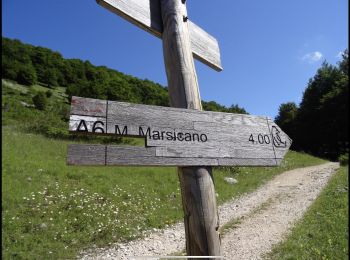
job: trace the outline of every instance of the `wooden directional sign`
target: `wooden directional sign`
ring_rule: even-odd
[[[162,37],[163,25],[159,0],[96,0],[97,3],[143,29],[160,38]],[[197,59],[218,71],[222,71],[220,56],[220,52],[217,40],[195,24],[188,20],[190,39],[193,56]],[[187,20],[187,17],[183,18]]]
[[[291,139],[268,117],[184,109],[134,104],[76,97],[72,97],[69,128],[71,132],[139,137],[145,138],[145,147],[96,145],[70,145],[68,152],[68,164],[75,165],[153,165],[186,166],[204,165],[211,166],[237,165],[246,166],[276,166],[280,163],[291,144]]]

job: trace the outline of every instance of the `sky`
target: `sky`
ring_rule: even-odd
[[[271,0],[223,0],[219,1],[197,0],[186,0],[188,18],[218,40],[220,48],[223,71],[218,72],[195,60],[201,99],[207,101],[214,101],[227,107],[237,104],[251,114],[275,118],[282,103],[291,102],[299,104],[308,82],[315,74],[324,61],[334,65],[341,59],[341,54],[348,46],[348,0],[295,0],[291,1]],[[166,87],[167,83],[161,40],[125,20],[97,4],[95,0],[2,0],[2,36],[13,39],[18,39],[25,43],[49,48],[62,54],[64,58],[77,58],[88,61],[97,66],[102,65],[142,79],[148,79]]]

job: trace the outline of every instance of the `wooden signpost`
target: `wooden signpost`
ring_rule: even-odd
[[[186,238],[187,256],[221,256],[220,248],[219,223],[212,170],[211,166],[232,165],[276,166],[280,163],[291,144],[290,138],[270,119],[265,117],[202,111],[198,82],[194,65],[193,57],[203,62],[218,71],[222,70],[219,47],[216,39],[188,19],[185,0],[97,0],[98,4],[117,14],[143,29],[162,39],[171,108],[131,104],[127,103],[72,97],[71,114],[69,128],[71,132],[112,135],[133,136],[145,138],[145,147],[137,147],[98,145],[70,145],[68,149],[68,164],[75,165],[177,165],[181,189]]]
[[[151,33],[157,37],[161,38],[164,30],[161,7],[161,0],[96,0],[97,3],[114,13],[122,17],[144,30]],[[219,46],[217,40],[187,18],[187,13],[181,13],[181,19],[186,20],[188,27],[190,38],[191,51],[194,57],[209,66],[218,71],[222,71]],[[180,1],[185,2],[185,0]]]
[[[68,151],[68,164],[89,165],[143,165],[192,166],[196,165],[211,166],[239,165],[252,166],[276,166],[281,162],[291,143],[289,137],[270,119],[266,117],[193,110],[176,108],[143,105],[76,97],[72,97],[69,130],[75,132],[94,134],[115,135],[145,138],[145,147],[96,145],[70,145]]]

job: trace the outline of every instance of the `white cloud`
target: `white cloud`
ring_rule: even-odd
[[[304,61],[306,61],[310,63],[314,63],[321,60],[323,56],[324,55],[320,52],[319,51],[315,51],[315,52],[308,53],[304,55],[301,59]]]

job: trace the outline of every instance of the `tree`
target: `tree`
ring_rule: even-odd
[[[248,114],[245,109],[238,106],[238,104],[234,104],[236,105],[232,105],[224,112],[233,113],[244,114]]]
[[[280,105],[279,110],[279,112],[275,119],[276,124],[278,124],[281,128],[286,129],[295,119],[297,115],[298,109],[297,105],[293,102],[287,102],[289,103],[284,103]]]
[[[17,80],[17,75],[19,67],[19,66],[16,61],[12,61],[3,56],[2,59],[2,77],[7,79],[16,80]]]
[[[306,152],[333,160],[337,159],[339,155],[348,151],[348,136],[349,98],[348,100],[349,91],[347,70],[348,65],[347,49],[344,53],[342,61],[338,63],[337,67],[324,62],[313,78],[309,82],[307,87],[304,92],[302,100],[298,109],[292,104],[281,104],[279,115],[276,118],[276,123],[282,127],[293,140],[293,148],[297,150],[302,150]]]
[[[128,82],[121,79],[116,78],[110,81],[107,92],[108,99],[112,100],[121,101],[136,102],[137,100],[136,96],[132,91],[131,87],[128,83]]]
[[[217,103],[218,102],[213,101],[205,102],[207,101],[202,101],[202,105],[204,110],[207,111],[214,111],[231,113],[246,114],[248,114],[244,108],[240,108],[236,103],[236,105],[232,105],[228,108],[224,106]]]
[[[18,83],[29,86],[34,85],[37,81],[37,77],[36,72],[33,66],[29,65],[21,65],[19,68],[16,79]]]
[[[47,87],[51,88],[57,86],[58,86],[58,79],[57,75],[56,70],[51,68],[47,68],[44,72],[43,76],[43,80],[42,82],[47,84]]]
[[[348,49],[346,49],[342,54],[342,62],[341,60],[338,64],[339,68],[344,74],[348,74],[349,70],[348,61]]]
[[[287,133],[290,138],[294,140],[295,138],[296,133],[296,129],[295,120],[298,112],[298,108],[296,104],[293,102],[287,102],[289,103],[284,103],[280,105],[278,114],[275,119],[275,123],[285,132]]]
[[[44,92],[40,92],[36,94],[32,99],[33,102],[35,107],[40,110],[45,110],[47,105],[47,98]]]

